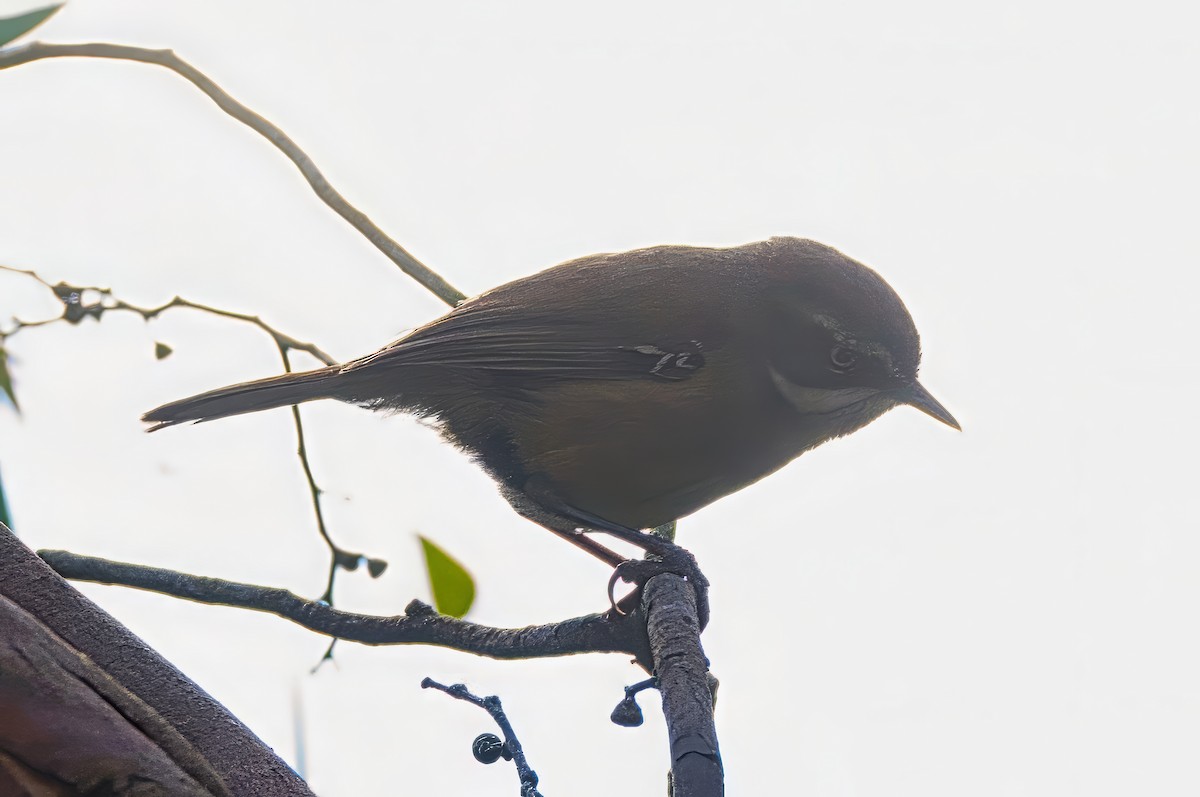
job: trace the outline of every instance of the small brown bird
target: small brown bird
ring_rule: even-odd
[[[796,238],[776,238],[729,249],[663,246],[573,260],[486,292],[369,356],[340,365],[237,384],[164,405],[143,416],[153,429],[330,398],[378,410],[406,412],[436,420],[446,438],[473,456],[497,481],[516,511],[570,538],[580,528],[601,530],[629,539],[631,531],[667,524],[756,481],[826,440],[851,433],[899,404],[908,404],[957,429],[955,418],[916,380],[920,356],[918,333],[901,299],[874,271],[829,247]]]

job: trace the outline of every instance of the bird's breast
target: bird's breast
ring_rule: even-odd
[[[580,509],[632,528],[649,528],[677,519],[778,469],[811,445],[807,430],[797,428],[798,416],[780,400],[768,383],[735,369],[707,368],[681,383],[661,380],[578,381],[548,386],[537,393],[538,414],[512,426],[515,452],[527,475],[539,474],[549,482],[563,500]]]

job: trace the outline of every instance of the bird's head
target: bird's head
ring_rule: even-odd
[[[766,243],[770,293],[764,317],[768,332],[767,365],[772,385],[794,410],[806,416],[828,416],[833,436],[857,428],[893,406],[907,404],[958,430],[958,421],[917,381],[921,344],[913,320],[895,291],[873,270],[831,248],[812,241],[790,238],[775,238]]]

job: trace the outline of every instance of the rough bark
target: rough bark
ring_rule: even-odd
[[[63,580],[0,523],[0,793],[77,794],[102,784],[113,794],[230,795],[234,797],[312,797],[307,785],[237,718],[122,625]]]

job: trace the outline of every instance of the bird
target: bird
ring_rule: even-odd
[[[728,248],[668,245],[581,257],[513,281],[466,300],[439,318],[364,357],[336,365],[231,385],[160,406],[142,416],[150,430],[326,399],[426,418],[489,473],[516,512],[587,548],[580,532],[601,531],[646,547],[647,530],[676,521],[767,476],[824,442],[852,433],[899,405],[912,406],[956,430],[959,422],[917,380],[921,354],[917,328],[899,296],[875,271],[833,248],[808,239],[778,237]],[[596,552],[592,552],[616,564],[622,557]]]

